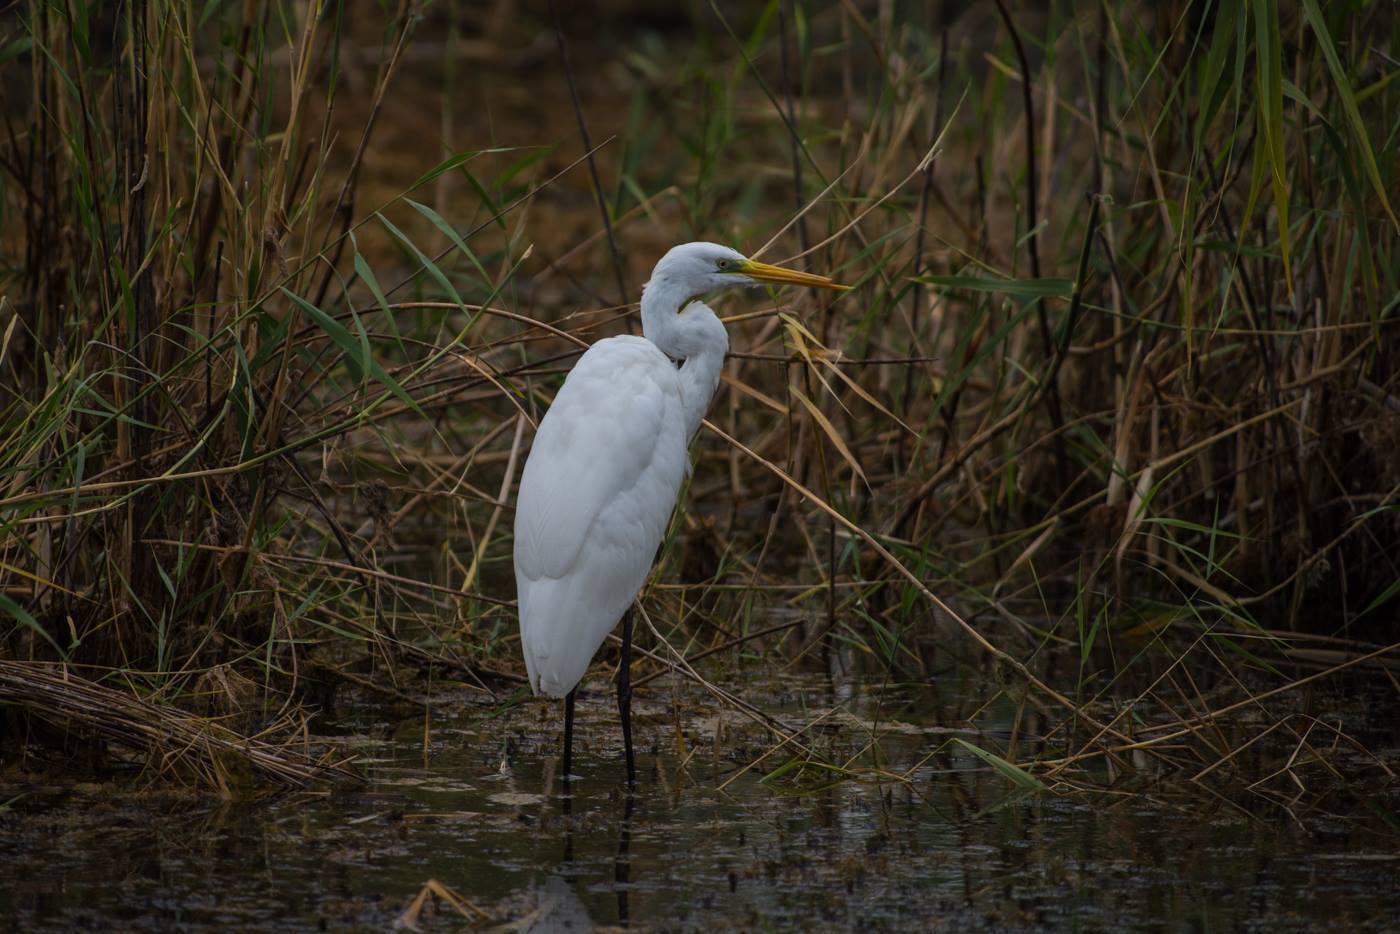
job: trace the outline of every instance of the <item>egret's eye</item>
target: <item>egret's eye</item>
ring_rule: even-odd
[[[736,261],[725,259],[718,261],[717,266],[720,271],[731,271],[737,267]]]

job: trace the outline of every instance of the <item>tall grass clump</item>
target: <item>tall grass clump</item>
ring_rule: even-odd
[[[431,440],[434,417],[470,383],[471,361],[456,348],[482,317],[463,302],[497,293],[511,272],[459,276],[451,282],[407,232],[437,225],[466,248],[433,208],[405,197],[473,157],[427,149],[422,176],[381,202],[365,203],[360,183],[390,87],[417,20],[410,4],[351,23],[345,4],[35,3],[5,13],[4,284],[0,433],[0,610],[8,623],[1,652],[16,659],[59,661],[143,695],[242,709],[250,697],[292,697],[319,647],[341,643],[378,646],[373,658],[394,666],[399,579],[378,566],[372,532],[388,518],[379,488],[351,484],[334,468],[349,438],[376,438],[381,455],[414,431]],[[393,315],[386,296],[419,297],[419,274],[452,295],[453,304]],[[406,281],[381,283],[358,246],[365,239],[394,258]],[[509,197],[512,190],[487,180],[481,196]],[[360,313],[346,299],[354,288],[371,303]],[[486,262],[506,255],[488,243]]]
[[[858,288],[837,301],[786,294],[757,306],[730,305],[733,359],[695,451],[696,469],[642,603],[658,637],[643,683],[687,655],[872,669],[895,678],[926,678],[966,648],[1015,713],[1008,758],[1024,732],[1047,738],[1061,765],[1172,740],[1162,762],[1214,761],[1205,726],[1251,702],[1285,725],[1312,679],[1393,668],[1400,586],[1398,144],[1400,89],[1384,41],[1398,26],[1385,3],[1188,0],[1155,4],[800,4],[662,11],[615,31],[568,9],[491,13],[450,4],[129,2],[97,5],[29,2],[4,13],[3,296],[0,318],[0,655],[57,663],[162,702],[273,713],[343,680],[403,700],[418,668],[439,670],[486,697],[514,682],[509,506],[533,425],[582,344],[635,325],[626,304],[667,245],[706,238],[833,273]]]

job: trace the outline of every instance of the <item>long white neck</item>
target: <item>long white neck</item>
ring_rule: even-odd
[[[701,302],[689,300],[693,297],[684,283],[658,270],[644,288],[641,300],[641,312],[644,336],[670,357],[683,361],[679,371],[688,438],[698,429],[718,385],[728,343],[727,332],[713,311]]]

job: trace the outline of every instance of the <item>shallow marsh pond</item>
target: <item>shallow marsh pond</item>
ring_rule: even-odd
[[[739,771],[772,747],[764,731],[690,687],[649,691],[636,699],[640,784],[633,796],[624,795],[615,707],[603,683],[593,680],[580,700],[570,812],[565,816],[556,775],[559,706],[529,701],[501,712],[464,700],[434,707],[432,719],[391,717],[370,707],[347,708],[327,724],[362,757],[367,786],[222,803],[208,795],[155,789],[143,780],[62,786],[31,784],[0,787],[0,928],[389,930],[432,878],[473,905],[467,917],[431,898],[415,920],[425,931],[466,927],[544,932],[627,926],[653,930],[1123,929],[1218,930],[1394,929],[1400,916],[1400,799],[1391,781],[1366,800],[1328,793],[1324,771],[1308,774],[1320,786],[1294,801],[1292,814],[1256,795],[1224,796],[1184,782],[1150,784],[1125,792],[1026,793],[961,748],[955,751],[920,690],[791,678],[779,684],[745,684],[743,695],[790,724],[819,723],[803,735],[831,762],[858,760],[909,781],[781,769],[789,757],[779,750],[741,775]],[[871,745],[870,726],[878,718],[881,740]]]

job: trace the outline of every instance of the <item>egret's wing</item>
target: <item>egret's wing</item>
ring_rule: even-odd
[[[645,580],[684,475],[686,456],[684,413],[675,367],[651,343],[635,338],[616,338],[596,343],[573,369],[541,424],[522,475],[515,519],[515,563],[524,653],[535,689],[558,697],[572,689]]]
[[[649,571],[650,555],[642,561],[640,548],[594,547],[591,543],[581,551],[579,565],[575,572],[560,578],[525,579],[517,572],[521,627],[521,646],[532,688],[537,693],[562,698],[579,683],[600,646],[628,608]]]
[[[530,578],[563,577],[577,565],[579,553],[595,521],[626,492],[635,488],[657,460],[657,450],[667,439],[668,418],[674,420],[679,401],[675,369],[650,342],[614,338],[597,343],[578,361],[540,424],[521,478],[515,519],[517,567]],[[664,523],[674,503],[674,492],[669,502],[653,504]]]

